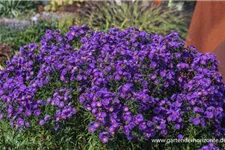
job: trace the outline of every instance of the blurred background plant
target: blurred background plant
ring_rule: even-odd
[[[175,6],[170,8],[165,5],[156,5],[152,2],[144,3],[139,1],[133,2],[124,2],[120,5],[118,5],[113,1],[108,1],[110,2],[99,3],[95,5],[95,9],[83,9],[79,16],[71,13],[70,14],[66,14],[59,18],[59,28],[67,28],[72,25],[76,24],[77,25],[86,24],[91,27],[97,30],[101,30],[105,31],[112,27],[116,27],[122,29],[127,28],[131,26],[136,26],[140,29],[146,31],[160,34],[165,35],[174,30],[178,30],[182,38],[185,38],[187,34],[188,28],[191,19],[186,19],[192,15],[181,12],[179,12]]]
[[[15,52],[19,50],[20,46],[27,45],[25,44],[39,42],[47,29],[49,29],[54,30],[58,28],[57,23],[57,22],[53,20],[51,21],[42,21],[37,24],[32,25],[23,30],[11,29],[10,29],[6,27],[0,27],[0,42],[4,43],[9,44],[11,45],[13,54],[15,54]]]
[[[65,5],[71,5],[75,3],[81,3],[79,1],[67,0],[62,0],[64,1],[60,0],[53,0],[49,1],[49,2],[44,8],[45,11],[56,11],[61,7]]]
[[[0,43],[0,70],[1,70],[5,67],[5,63],[8,59],[8,62],[10,60],[11,52],[11,46],[7,44]]]
[[[70,1],[64,1],[52,0],[45,6],[45,10],[51,12],[51,11],[58,12],[70,12],[68,13],[59,14],[59,28],[63,28],[64,30],[70,26],[76,24],[76,25],[87,24],[95,29],[100,30],[100,29],[105,31],[111,27],[117,27],[123,29],[132,26],[136,26],[143,30],[144,30],[165,35],[173,30],[177,30],[181,34],[182,38],[186,38],[187,31],[192,13],[188,12],[189,13],[185,12],[186,9],[186,2],[176,2],[172,1],[168,2],[148,2],[140,1],[128,2],[126,1],[121,3],[120,5],[115,1],[97,2],[99,3],[92,2],[88,2],[78,1],[74,2]],[[189,1],[187,4],[191,4]]]
[[[184,10],[188,10],[193,11],[194,7],[195,7],[196,1],[190,0],[179,1],[173,0],[169,0],[168,3],[168,7],[175,7],[180,11]]]
[[[167,7],[168,3],[163,2],[157,5],[153,2],[143,2],[139,1],[131,2],[123,2],[119,6],[115,1],[99,2],[76,2],[69,0],[65,1],[51,0],[46,7],[53,4],[59,6],[56,13],[54,18],[49,15],[51,17],[43,18],[47,12],[40,12],[40,17],[36,24],[28,26],[21,30],[13,29],[6,27],[0,27],[0,42],[12,45],[12,50],[13,54],[18,51],[20,46],[25,45],[28,43],[38,42],[47,29],[58,29],[64,33],[70,26],[75,25],[79,25],[86,24],[90,27],[96,30],[100,30],[107,31],[110,27],[115,27],[123,29],[127,28],[131,26],[136,26],[140,29],[146,31],[160,34],[165,35],[169,33],[174,30],[178,30],[178,31],[182,38],[186,37],[191,16],[191,13],[187,13],[184,11],[179,11],[174,7]],[[2,1],[1,4],[5,3],[4,6],[11,5],[11,8],[16,8],[16,12],[21,12],[20,15],[26,12],[27,8],[35,9],[39,3],[19,1]],[[10,9],[5,14],[11,14],[12,18],[13,14],[19,14],[17,13],[11,13],[15,11]]]
[[[81,24],[86,22],[89,20],[86,18],[77,17],[74,13],[63,13],[59,15],[58,20],[58,28],[59,28],[61,32],[66,32],[71,25],[81,25]]]
[[[2,17],[15,18],[19,17],[23,17],[24,15],[27,16],[27,14],[31,15],[31,13],[34,13],[36,8],[36,6],[38,2],[30,1],[13,0],[9,0],[5,1],[0,1],[0,18]]]

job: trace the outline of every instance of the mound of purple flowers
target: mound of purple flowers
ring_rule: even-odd
[[[123,31],[115,28],[110,29],[107,33],[100,31],[95,31],[89,30],[85,25],[81,27],[72,26],[64,38],[58,31],[48,31],[43,38],[39,50],[37,44],[31,44],[21,48],[21,52],[11,60],[3,71],[0,72],[0,99],[2,99],[2,116],[12,121],[12,125],[21,126],[30,119],[37,117],[40,125],[44,125],[50,118],[56,123],[62,119],[67,119],[72,117],[76,113],[75,104],[71,99],[70,93],[74,88],[71,84],[76,83],[79,93],[79,102],[87,111],[91,112],[95,121],[90,123],[89,131],[99,133],[99,138],[105,143],[112,137],[122,133],[130,140],[133,139],[163,137],[168,135],[177,134],[175,136],[183,137],[183,131],[191,126],[208,129],[215,136],[219,138],[225,135],[225,114],[224,110],[225,90],[225,86],[222,81],[222,77],[217,68],[218,63],[214,54],[204,54],[200,53],[193,47],[184,48],[184,41],[174,32],[165,37],[155,34],[140,31],[136,28],[132,27]],[[36,99],[39,90],[44,86],[56,81],[60,82],[63,86],[67,85],[68,89],[63,88],[59,90],[49,98],[40,100]],[[50,116],[43,116],[48,114],[42,114],[42,111],[47,112],[46,107],[53,107],[54,113]],[[73,48],[78,45],[81,45],[78,51]]]
[[[101,124],[96,127],[94,122],[89,126],[91,133],[98,129],[104,131],[99,135],[103,142],[107,142],[107,138],[115,135],[121,129],[128,139],[139,138],[143,136],[148,139],[157,136],[165,136],[172,133],[172,128],[178,130],[182,135],[182,130],[192,124],[200,127],[214,126],[216,136],[220,136],[224,135],[223,121],[224,117],[224,93],[225,87],[217,67],[217,62],[214,54],[203,54],[198,52],[192,47],[184,48],[184,43],[175,32],[165,37],[144,32],[134,28],[130,28],[124,31],[117,29],[110,29],[108,33],[96,32],[88,39],[84,43],[79,52],[78,50],[80,63],[76,63],[79,69],[79,79],[81,86],[85,86],[80,98],[80,102],[87,110],[91,112],[96,119],[96,123]],[[87,85],[82,82],[90,81]]]

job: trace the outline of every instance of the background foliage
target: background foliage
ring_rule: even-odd
[[[147,5],[142,4],[142,3],[138,1],[134,3],[131,3],[127,2],[120,5],[122,6],[109,3],[105,4],[104,7],[100,7],[95,11],[91,13],[90,14],[90,26],[96,27],[98,29],[104,29],[106,30],[112,27],[117,27],[123,29],[127,28],[131,26],[135,26],[142,30],[146,31],[160,34],[165,35],[174,30],[177,30],[180,34],[182,38],[185,38],[187,33],[188,24],[185,13],[179,12],[176,9],[154,4],[155,3],[150,3]]]
[[[0,1],[0,18],[3,17],[7,17],[12,18],[22,16],[27,14],[28,13],[34,12],[36,8],[35,7],[37,2],[29,1],[13,0],[8,0],[6,1]]]
[[[29,43],[32,43],[39,42],[47,29],[49,29],[53,30],[58,28],[57,23],[57,22],[53,20],[51,21],[42,21],[37,24],[35,24],[23,30],[10,29],[6,27],[0,27],[0,42],[4,43],[9,44],[12,46],[12,55],[14,55],[16,51],[19,51],[20,47],[25,45]]]

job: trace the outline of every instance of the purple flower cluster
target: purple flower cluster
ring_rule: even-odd
[[[215,145],[213,142],[208,143],[210,144],[204,146],[199,149],[200,150],[220,150],[220,148],[216,146]]]
[[[104,136],[99,136],[103,142],[108,141],[103,139],[114,136],[116,132],[122,130],[128,139],[139,138],[141,135],[148,139],[157,136],[165,136],[169,133],[171,128],[178,130],[182,135],[182,130],[191,124],[204,127],[209,126],[215,126],[215,133],[218,137],[224,135],[224,129],[223,125],[224,113],[225,87],[221,75],[218,71],[217,66],[218,63],[213,54],[203,54],[198,52],[192,47],[184,48],[184,44],[175,31],[166,37],[144,32],[132,27],[124,31],[114,28],[109,30],[108,33],[96,32],[84,44],[78,52],[81,64],[77,63],[79,69],[79,80],[81,84],[81,89],[84,85],[80,98],[80,102],[87,110],[91,112],[96,119],[96,122],[102,126],[94,126],[92,122],[89,128],[92,133],[98,129],[103,131]],[[88,80],[88,84],[83,83]],[[184,123],[189,120],[189,123]]]
[[[59,90],[58,90],[53,94],[53,98],[49,98],[47,99],[47,103],[57,108],[54,118],[55,122],[60,122],[58,121],[64,120],[70,118],[75,114],[76,114],[76,110],[73,106],[71,99],[72,98],[71,93],[71,91],[63,88]],[[45,121],[46,121],[50,120],[51,116],[47,115],[46,115],[43,120],[40,121],[40,126],[41,124],[43,125]]]
[[[54,82],[62,82],[68,84],[68,82],[64,78],[65,73],[67,68],[74,68],[66,64],[65,60],[68,60],[68,56],[70,56],[74,51],[69,45],[69,36],[65,38],[61,36],[59,31],[53,31],[47,30],[46,33],[42,39],[40,48],[38,44],[31,44],[21,47],[20,53],[14,56],[10,62],[7,62],[7,67],[3,70],[0,71],[0,96],[1,102],[0,119],[5,118],[10,121],[10,125],[16,127],[30,127],[34,120],[36,120],[34,125],[38,123],[42,126],[51,119],[53,121],[57,124],[55,129],[58,129],[58,123],[62,120],[72,117],[76,112],[76,111],[72,103],[71,90],[71,86],[67,89],[61,87],[62,85],[57,86],[59,87],[50,86]],[[56,92],[51,94],[53,94],[52,99],[51,97],[43,99],[43,94],[41,97],[40,94],[42,89],[46,90],[49,85],[52,89],[49,89]],[[86,28],[85,26],[82,28]],[[47,91],[43,91],[46,93]]]
[[[58,31],[47,31],[41,42],[40,51],[37,44],[31,44],[21,48],[21,53],[13,58],[4,70],[0,72],[0,98],[2,101],[3,110],[1,117],[6,114],[8,119],[17,118],[17,126],[25,126],[27,121],[26,118],[33,114],[42,119],[38,122],[42,126],[49,120],[53,118],[55,122],[72,117],[76,112],[71,96],[70,90],[78,89],[79,95],[79,102],[87,111],[91,112],[95,121],[91,122],[88,128],[90,132],[98,132],[101,140],[104,144],[112,137],[121,132],[130,140],[136,138],[144,137],[147,139],[159,136],[166,136],[175,130],[179,139],[183,138],[183,130],[190,126],[206,128],[213,128],[213,134],[218,137],[224,136],[225,132],[224,124],[225,114],[224,110],[225,92],[225,86],[222,81],[222,77],[217,68],[218,62],[213,54],[204,54],[200,53],[193,47],[184,48],[184,41],[179,38],[177,32],[173,32],[165,37],[155,34],[145,32],[132,27],[122,31],[116,28],[112,28],[106,33],[99,31],[95,31],[89,30],[85,25],[81,27],[73,26],[63,38]],[[56,80],[70,88],[68,89],[63,88],[56,91],[51,98],[44,100],[37,100],[36,96],[38,92],[42,87]],[[44,117],[42,111],[48,104],[55,108],[55,112],[54,116],[46,113]],[[76,83],[76,88],[70,87],[71,83]],[[74,50],[74,46],[80,46],[79,50]]]

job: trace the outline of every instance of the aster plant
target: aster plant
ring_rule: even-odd
[[[102,142],[111,147],[114,141],[121,149],[120,141],[128,140],[132,143],[139,143],[141,148],[144,140],[153,150],[157,145],[162,149],[167,148],[172,145],[159,145],[148,141],[155,138],[216,138],[220,139],[225,135],[224,120],[225,114],[224,110],[225,88],[221,75],[218,71],[218,62],[214,54],[201,54],[193,47],[184,48],[184,41],[174,32],[164,37],[160,35],[138,30],[135,26],[124,30],[112,28],[106,32],[94,31],[84,25],[80,27],[72,26],[63,37],[59,31],[48,30],[39,44],[31,44],[21,47],[20,53],[7,63],[7,67],[0,72],[0,82],[1,118],[8,121],[12,127],[23,131],[28,128],[39,126],[43,129],[51,128],[57,132],[65,123],[71,120],[76,121],[78,114],[89,114],[90,118],[82,118],[89,122],[87,129],[91,135],[97,135]],[[201,145],[183,145],[182,149],[193,148],[217,147],[212,143],[206,146]]]

